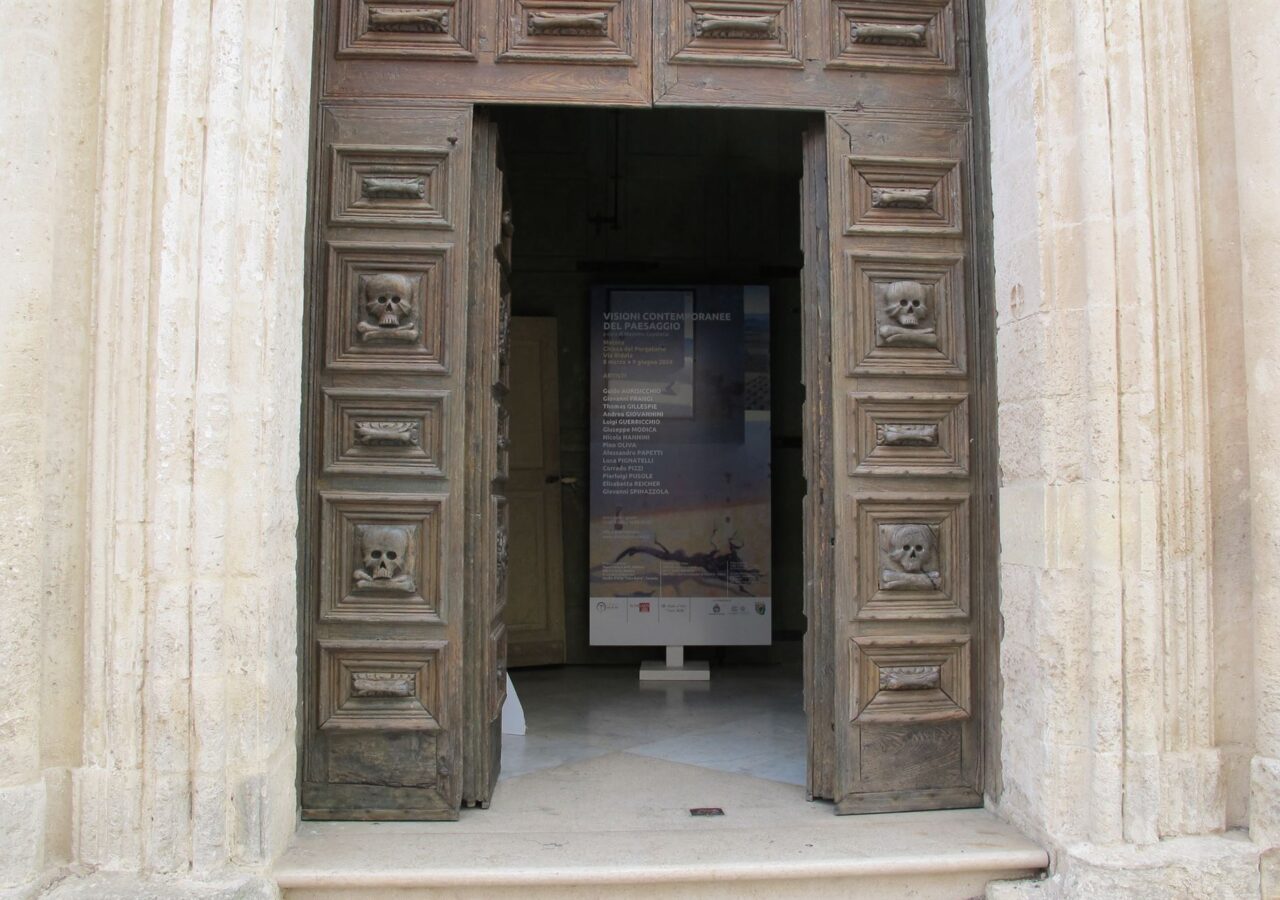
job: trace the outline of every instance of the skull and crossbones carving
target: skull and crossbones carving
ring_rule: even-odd
[[[906,523],[880,526],[880,561],[881,567],[880,586],[881,590],[940,590],[941,577],[936,565],[937,547],[937,538],[933,527],[925,524]]]
[[[408,571],[408,558],[411,539],[410,529],[399,526],[363,525],[357,527],[357,534],[363,567],[356,570],[353,575],[357,589],[391,591],[410,594],[417,589],[412,576]]]
[[[879,286],[880,301],[877,311],[879,345],[937,348],[938,340],[932,318],[928,290],[924,284],[914,281],[893,281]]]
[[[406,275],[393,273],[381,273],[365,277],[363,281],[363,303],[367,319],[359,322],[356,327],[363,341],[416,341],[420,333],[417,325],[413,323],[415,286],[413,280]]]

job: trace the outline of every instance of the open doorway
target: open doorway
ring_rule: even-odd
[[[513,107],[489,110],[501,133],[506,178],[515,224],[511,275],[509,470],[505,490],[510,519],[506,620],[508,663],[527,723],[525,735],[503,735],[501,779],[559,778],[569,769],[590,781],[593,766],[617,779],[619,768],[675,767],[686,777],[700,769],[793,786],[806,784],[806,734],[802,668],[804,615],[800,180],[803,172],[803,132],[811,117],[779,112],[572,109]],[[758,286],[768,292],[766,403],[771,427],[764,452],[767,499],[769,628],[750,644],[686,646],[686,658],[711,664],[711,681],[640,682],[640,663],[663,658],[662,645],[604,645],[591,639],[592,570],[601,568],[591,549],[593,391],[592,296],[604,290],[633,287],[695,293],[713,287]],[[732,539],[707,534],[705,546],[684,546],[684,555],[729,553]],[[739,586],[740,597],[756,599],[751,587]],[[666,783],[685,782],[668,771]]]

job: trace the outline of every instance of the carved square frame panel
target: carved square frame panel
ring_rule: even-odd
[[[326,366],[336,371],[364,371],[447,372],[445,332],[447,326],[444,292],[451,285],[449,269],[450,245],[349,243],[329,242],[326,296]],[[411,316],[406,319],[406,327],[390,334],[378,327],[366,306],[365,292],[371,278],[390,275],[405,279],[413,292]]]
[[[953,0],[835,0],[828,5],[831,56],[827,68],[935,73],[948,73],[955,70],[955,16]]]
[[[444,435],[447,430],[445,416],[447,391],[380,390],[329,387],[323,389],[325,400],[323,447],[325,472],[331,474],[416,475],[424,477],[444,477]]]
[[[509,593],[510,525],[510,510],[508,500],[502,496],[491,496],[491,502],[495,525],[496,545],[494,549],[494,582],[493,589],[495,594],[494,613],[499,616],[506,608]]]
[[[452,229],[453,208],[448,150],[416,147],[387,147],[335,144],[331,152],[331,177],[330,222],[335,225],[379,225]]]
[[[847,443],[849,474],[854,475],[932,476],[962,477],[968,475],[968,414],[967,395],[962,393],[925,394],[852,393],[848,396]]]
[[[913,233],[959,235],[962,231],[961,160],[955,159],[850,156],[845,173],[846,234],[870,233],[899,234]]]
[[[495,674],[494,690],[490,692],[490,706],[487,717],[492,721],[500,717],[503,705],[507,696],[507,670],[508,632],[505,624],[500,622],[493,627],[489,637],[489,650],[492,662],[489,668]]]
[[[442,731],[441,712],[440,667],[447,641],[319,640],[319,727],[323,730]]]
[[[970,638],[966,635],[931,637],[853,637],[849,645],[851,660],[850,671],[854,680],[850,721],[857,725],[957,720],[969,718],[971,707],[970,680]]]
[[[320,621],[357,622],[381,622],[408,621],[438,624],[445,622],[443,585],[440,572],[445,555],[442,525],[446,495],[385,493],[321,493],[322,515],[320,599]],[[364,543],[380,540],[389,545],[398,542],[401,555],[396,579],[378,579],[366,564]]]
[[[799,0],[664,0],[674,6],[670,15],[668,56],[671,62],[722,65],[803,67],[801,40],[803,33]]]
[[[950,620],[967,618],[970,609],[969,514],[968,494],[899,494],[880,493],[854,495],[852,517],[856,527],[854,580],[856,619],[861,620]],[[899,550],[911,546],[918,551],[921,543],[926,543],[924,565],[919,573],[910,573],[907,566],[894,559]],[[901,549],[896,543],[902,533],[908,536]],[[928,533],[921,535],[920,528],[928,529]]]
[[[336,53],[337,58],[392,57],[451,60],[473,60],[472,43],[472,0],[340,0],[338,16],[338,42]]]
[[[496,460],[495,477],[504,481],[509,477],[510,459],[510,413],[505,404],[496,405],[496,427],[495,431],[496,439]]]
[[[526,61],[570,62],[591,64],[636,65],[636,31],[635,16],[636,0],[501,0],[502,17],[499,30],[500,49],[497,62]]]
[[[849,252],[845,259],[845,282],[851,295],[852,313],[846,317],[849,374],[865,375],[963,376],[966,371],[963,256],[952,254],[890,254]],[[923,288],[923,300],[929,316],[920,325],[918,338],[888,319],[886,311],[892,299],[890,284],[912,282]],[[893,327],[899,334],[888,332]]]

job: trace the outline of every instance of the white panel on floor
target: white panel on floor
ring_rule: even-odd
[[[509,674],[507,674],[507,691],[502,710],[502,733],[512,735],[526,735],[526,722],[523,707],[517,695],[514,684]]]

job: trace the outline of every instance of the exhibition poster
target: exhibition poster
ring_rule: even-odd
[[[591,364],[590,637],[592,645],[759,645],[771,641],[771,442],[769,374],[769,293],[764,286],[700,286],[675,288],[597,287],[591,298]]]

